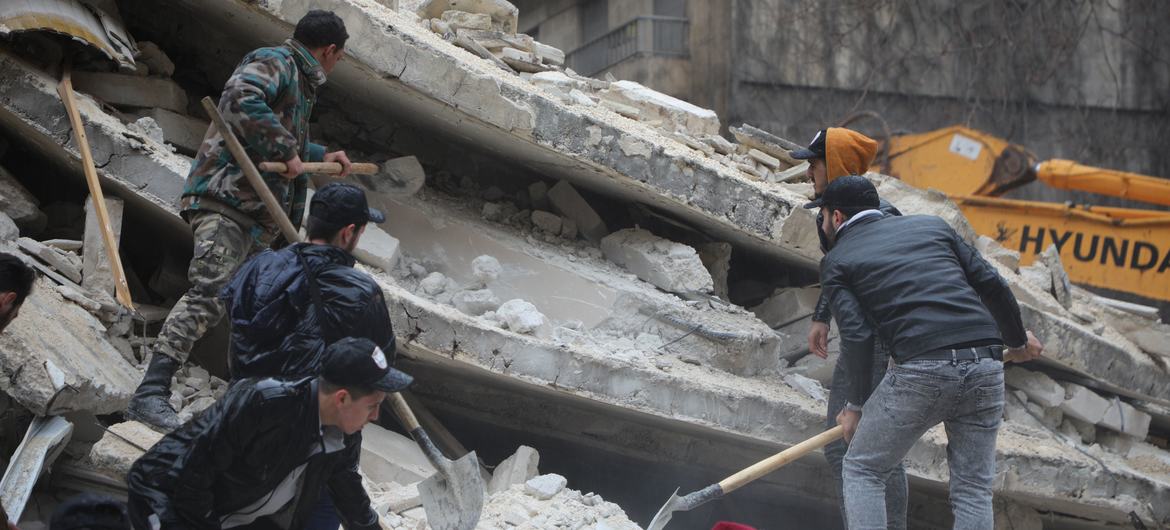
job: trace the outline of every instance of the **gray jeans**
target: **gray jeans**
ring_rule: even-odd
[[[996,435],[1001,422],[1004,402],[1003,362],[989,359],[975,361],[909,361],[891,368],[865,405],[860,423],[844,459],[845,499],[848,523],[851,530],[884,530],[887,526],[884,488],[886,479],[925,431],[942,421],[945,426],[948,443],[947,456],[950,475],[950,494],[955,530],[993,530],[992,486],[996,470]]]
[[[905,530],[907,526],[907,482],[904,468],[899,462],[890,473],[885,483],[885,503],[889,530]],[[846,363],[838,359],[834,369],[829,393],[826,420],[826,428],[831,428],[837,425],[836,417],[843,408],[848,398],[850,380]],[[831,468],[839,495],[839,505],[843,524],[847,527],[842,476],[842,464],[847,448],[843,440],[838,440],[825,446],[824,454]],[[872,380],[875,389],[884,378],[888,364],[888,350],[879,343],[875,345]]]

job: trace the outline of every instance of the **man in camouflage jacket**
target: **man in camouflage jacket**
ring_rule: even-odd
[[[194,252],[187,276],[192,286],[173,307],[152,347],[149,367],[128,408],[127,417],[169,432],[179,426],[178,416],[169,403],[171,377],[187,358],[194,343],[221,319],[224,310],[217,296],[236,268],[251,255],[271,245],[279,233],[274,220],[225,145],[219,130],[208,130],[188,176],[181,203],[182,216],[191,224],[194,238]],[[309,120],[318,89],[342,56],[347,35],[343,21],[331,12],[315,10],[305,15],[297,24],[293,37],[279,46],[258,49],[246,55],[226,83],[218,108],[254,163],[262,161],[284,161],[289,168],[285,174],[262,173],[262,177],[295,226],[299,226],[303,216],[308,180],[302,161],[339,162],[347,173],[351,163],[343,151],[326,152],[324,146],[309,141]]]

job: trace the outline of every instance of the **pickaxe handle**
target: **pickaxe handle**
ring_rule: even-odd
[[[332,174],[339,174],[342,170],[342,164],[335,162],[307,162],[303,163],[304,173]],[[351,163],[350,174],[366,174],[370,175],[378,173],[379,169],[378,164],[370,163],[357,162]],[[259,169],[266,172],[284,173],[288,170],[285,162],[260,162]]]

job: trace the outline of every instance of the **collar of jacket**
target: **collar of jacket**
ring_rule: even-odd
[[[886,217],[888,214],[879,211],[879,213],[869,215],[850,223],[838,231],[836,238],[838,243],[847,235],[853,231],[853,228],[871,223]]]
[[[305,46],[295,39],[290,38],[285,41],[284,45],[292,51],[295,60],[301,73],[305,75],[315,89],[326,83],[326,73],[321,65]]]
[[[327,263],[353,267],[356,261],[353,255],[341,248],[327,244],[305,243],[298,243],[295,250],[314,262],[322,261]]]

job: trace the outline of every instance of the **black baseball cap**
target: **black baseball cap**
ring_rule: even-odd
[[[790,156],[795,159],[804,160],[818,158],[825,158],[826,154],[825,140],[827,135],[827,130],[823,129],[818,131],[810,143],[807,148],[794,150],[789,152]]]
[[[811,202],[805,204],[804,208],[808,209],[820,207],[829,207],[835,209],[847,208],[878,209],[880,204],[878,194],[873,184],[866,177],[855,175],[849,175],[834,180],[828,184],[823,194]]]
[[[372,388],[386,392],[395,392],[406,389],[414,380],[411,376],[390,366],[385,354],[373,341],[365,338],[347,337],[327,346],[321,374],[325,380],[339,386],[355,386]]]
[[[362,189],[351,184],[335,182],[320,188],[313,196],[310,206],[310,216],[337,226],[345,226],[351,224],[364,225],[369,222],[380,223],[385,222],[385,216],[380,210],[369,207],[365,193]]]

